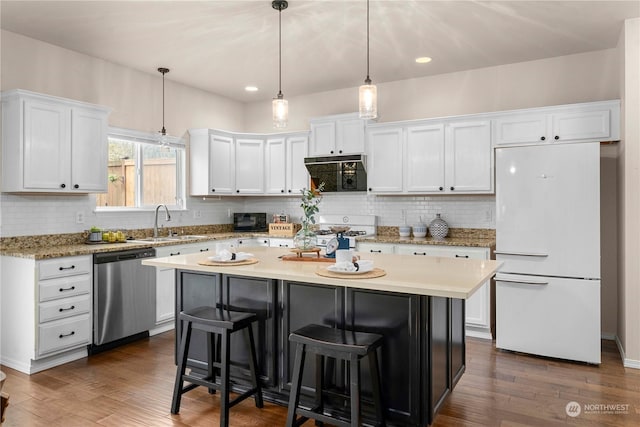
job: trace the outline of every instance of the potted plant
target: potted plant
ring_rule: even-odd
[[[303,210],[303,215],[301,219],[302,226],[301,228],[294,237],[294,246],[298,249],[305,250],[315,248],[317,245],[317,237],[312,225],[315,224],[315,218],[314,216],[319,210],[318,206],[322,199],[321,193],[324,188],[324,181],[315,189],[301,189],[302,197],[300,206]]]

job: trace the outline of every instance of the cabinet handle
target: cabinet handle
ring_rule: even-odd
[[[62,183],[64,184],[61,184],[60,187],[64,189],[65,187],[66,189],[66,184]]]
[[[557,134],[554,138],[555,140],[559,140],[560,138]]]
[[[451,186],[450,189],[451,191],[455,190],[454,186]]]
[[[293,190],[289,189],[288,192],[291,193],[292,191]]]
[[[458,258],[467,258],[468,260],[469,256],[467,255],[460,255],[456,254],[455,257]]]
[[[68,288],[59,288],[59,292],[63,292],[68,291],[75,290],[75,286],[72,286]]]
[[[413,255],[420,255],[425,256],[427,255],[426,252],[418,253],[420,252],[414,252]]]
[[[203,248],[205,249],[200,249],[200,252],[207,252],[210,250],[207,248]]]
[[[241,193],[240,192],[239,188],[238,190],[236,190],[237,193]]]
[[[175,253],[170,253],[169,257],[170,256],[176,256],[182,254],[179,252]]]
[[[286,244],[280,244],[279,247],[288,247],[288,245]]]
[[[75,306],[73,305],[68,308],[61,308],[60,307],[59,312],[61,312],[67,311],[75,309]]]
[[[369,188],[368,191],[373,191],[373,189],[371,188]]]
[[[332,150],[331,149],[330,154],[334,154],[334,151]]]
[[[339,153],[342,154],[342,150],[339,150]]]
[[[284,193],[285,192],[284,189],[281,189],[281,193]]]
[[[74,189],[79,189],[79,185],[77,184],[75,184],[74,187]]]
[[[376,250],[370,249],[370,253],[382,253],[382,251],[380,250]]]
[[[59,267],[59,271],[67,270],[71,270],[75,269],[75,265],[73,265],[69,267]]]
[[[541,141],[545,141],[546,139],[545,135],[544,137],[543,135],[540,139]]]
[[[66,334],[60,334],[59,337],[61,339],[65,337],[71,336],[75,335],[75,331],[71,331],[70,333]]]
[[[439,187],[439,191],[443,191],[445,189],[443,187]]]

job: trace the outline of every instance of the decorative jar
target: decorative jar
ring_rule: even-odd
[[[302,227],[295,235],[293,241],[295,248],[303,250],[311,249],[317,247],[317,236],[311,227],[311,223],[303,222]]]
[[[429,226],[429,232],[433,238],[440,239],[444,238],[447,236],[449,228],[447,222],[443,219],[442,219],[440,214],[436,214],[436,218],[432,220]]]

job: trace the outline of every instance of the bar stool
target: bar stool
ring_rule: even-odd
[[[171,414],[177,414],[180,408],[181,396],[185,393],[199,386],[207,387],[210,393],[221,390],[221,405],[220,427],[227,427],[229,423],[229,409],[252,395],[255,395],[255,405],[259,408],[263,407],[262,391],[259,381],[257,370],[257,363],[253,333],[251,325],[258,317],[253,313],[242,313],[205,306],[183,311],[179,314],[179,318],[185,325],[183,332],[178,357],[178,363],[171,410]],[[229,376],[230,360],[230,335],[234,332],[244,330],[248,345],[250,349],[249,365],[250,369],[252,388],[229,402],[230,380]],[[208,351],[207,363],[208,369],[206,377],[201,377],[190,374],[185,374],[191,337],[192,329],[202,330],[207,333]],[[218,339],[217,357],[214,353],[214,333]],[[220,384],[216,383],[216,372],[219,368],[220,374]],[[183,387],[184,380],[192,384]]]
[[[380,376],[376,349],[382,345],[383,337],[378,334],[344,330],[312,324],[297,330],[290,334],[289,341],[297,343],[286,427],[300,426],[310,418],[316,420],[316,425],[325,422],[341,427],[356,426],[361,425],[360,402],[360,360],[367,355],[369,362],[375,409],[379,427],[385,425],[381,396]],[[324,356],[347,361],[350,369],[350,423],[324,413]],[[309,410],[299,407],[300,394],[303,370],[306,353],[312,353],[316,355],[315,391],[315,406]],[[300,418],[296,419],[299,413]]]

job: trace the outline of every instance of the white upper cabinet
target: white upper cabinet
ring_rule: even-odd
[[[368,146],[367,155],[367,177],[368,191],[371,193],[401,193],[403,189],[403,131],[402,127],[382,127],[378,128],[368,128],[367,133]]]
[[[482,121],[449,123],[446,127],[445,170],[445,192],[458,193],[491,193],[493,189],[493,161],[489,120]]]
[[[311,137],[309,145],[309,156],[321,156],[351,154],[359,154],[365,152],[365,127],[366,121],[359,118],[357,113],[329,116],[310,120]]]
[[[378,125],[370,127],[367,132],[368,143],[367,170],[368,185],[370,193],[389,194],[418,194],[489,193],[493,192],[493,157],[490,134],[491,129],[489,119],[470,122],[455,121],[449,122],[426,121],[419,124],[413,123],[409,125],[396,124],[396,126]]]
[[[265,180],[265,193],[273,195],[286,194],[286,137],[267,138],[265,149],[265,166],[266,171]]]
[[[444,190],[445,172],[445,135],[443,123],[425,126],[411,126],[406,128],[405,169],[405,175],[406,191],[410,193],[438,192]]]
[[[307,157],[309,140],[307,132],[303,134],[291,136],[287,137],[286,144],[286,180],[287,194],[292,194],[299,195],[302,189],[309,188],[309,174],[304,164],[304,158]]]
[[[513,145],[518,144],[595,141],[619,140],[620,102],[616,100],[531,109],[505,112],[494,118],[493,123],[493,145]]]
[[[264,194],[264,172],[265,168],[264,153],[264,140],[252,138],[237,138],[235,142],[235,175],[236,193],[240,195],[255,194]]]
[[[107,153],[108,147],[107,132],[109,108],[18,90],[12,90],[2,94],[3,127],[2,134],[3,172],[2,190],[8,192],[86,193],[107,191]]]
[[[235,194],[235,149],[234,140],[231,135],[221,132],[205,129],[190,130],[189,156],[190,160],[190,194],[195,196],[212,195],[224,195]]]

